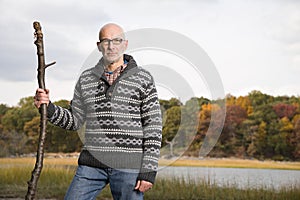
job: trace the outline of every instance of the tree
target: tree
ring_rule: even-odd
[[[201,108],[201,106],[207,105],[209,101],[208,99],[202,98],[204,97],[198,98],[194,97],[194,98],[189,99],[185,104],[182,109],[182,118],[180,130],[179,132],[180,136],[180,140],[181,146],[187,147],[184,149],[186,150],[184,155],[188,155],[189,156],[191,155],[196,156],[196,152],[200,149],[200,145],[197,140],[198,131],[199,127],[199,112]]]
[[[293,156],[296,160],[300,160],[300,141],[299,143],[300,139],[300,113],[299,115],[295,115],[292,121],[294,129],[293,131],[293,135],[291,139],[291,142],[294,148],[293,152]]]
[[[24,131],[23,129],[26,122],[30,121],[35,117],[39,115],[38,110],[34,107],[33,102],[33,97],[25,97],[27,98],[23,98],[19,101],[18,106],[12,108],[8,110],[2,118],[1,122],[3,126],[8,131],[15,131],[22,134]]]
[[[0,132],[3,133],[3,126],[1,122],[2,120],[2,118],[10,108],[9,106],[8,108],[8,106],[4,104],[0,104]],[[0,139],[1,141],[1,137],[0,135]]]
[[[11,108],[5,104],[0,104],[0,119],[1,121],[1,117]]]
[[[240,106],[242,108],[247,111],[247,115],[250,115],[253,111],[253,107],[249,98],[247,97],[246,97],[241,96],[237,98],[236,101],[236,105]]]
[[[37,116],[33,118],[32,119],[32,120],[25,123],[24,128],[24,132],[27,137],[27,140],[26,145],[27,147],[25,152],[24,150],[24,153],[35,152],[36,150],[39,136],[40,124],[40,118],[41,117]]]
[[[212,104],[208,103],[210,104],[203,104],[201,107],[201,109],[198,116],[199,118],[199,123],[197,135],[196,134],[195,140],[198,142],[202,141],[206,134],[209,127],[211,123],[211,120],[212,112],[216,112],[221,108],[216,104]]]
[[[33,97],[27,97],[21,99],[17,106],[12,108],[6,109],[6,107],[0,107],[0,113],[2,109],[6,111],[2,118],[0,127],[1,129],[0,144],[5,144],[1,150],[0,155],[4,156],[20,154],[32,153],[36,152],[37,144],[39,135],[40,121],[40,117],[38,111],[33,104]],[[45,146],[46,151],[51,152],[70,152],[79,151],[82,145],[79,137],[77,131],[68,131],[50,124],[48,122],[47,129],[48,134],[46,139]],[[65,100],[62,100],[57,102],[53,102],[57,105],[67,108],[69,107],[69,101]]]
[[[297,106],[293,105],[291,105],[283,103],[279,103],[275,105],[274,104],[273,109],[278,117],[281,118],[286,117],[290,119],[292,119],[295,114],[296,114],[297,110]]]
[[[215,103],[213,104],[206,104],[202,105],[201,110],[199,114],[199,123],[198,130],[197,134],[195,138],[195,144],[193,145],[199,144],[196,146],[201,146],[200,150],[199,155],[202,154],[209,153],[209,155],[218,156],[220,152],[220,148],[218,148],[220,143],[219,141],[213,150],[212,152],[211,149],[215,144],[217,140],[220,136],[219,133],[221,133],[220,126],[221,124],[222,126],[223,118],[223,111],[221,107],[217,104]]]
[[[251,142],[247,150],[247,152],[251,157],[255,157],[261,159],[263,159],[265,154],[264,150],[265,151],[267,143],[266,144],[267,138],[267,125],[263,120],[258,127],[258,128],[254,133],[251,139]]]
[[[240,106],[236,105],[227,105],[226,108],[226,114],[224,126],[218,142],[217,148],[221,151],[227,156],[231,156],[237,154],[243,154],[245,150],[244,151],[243,142],[243,134],[240,134],[240,131],[239,131],[241,123],[247,118],[247,111]]]
[[[268,104],[271,100],[272,102],[272,97],[268,95],[262,93],[262,92],[255,90],[253,91],[248,94],[248,98],[250,99],[251,103],[252,106],[257,108],[257,106],[264,105]]]
[[[162,135],[162,142],[164,146],[166,144],[165,141],[169,141],[173,140],[173,139],[178,132],[181,121],[181,107],[179,106],[174,106],[167,110],[165,115],[166,117],[165,125],[163,126]]]
[[[273,136],[274,146],[274,150],[275,154],[273,158],[273,159],[278,160],[284,160],[289,159],[292,154],[292,151],[293,149],[290,142],[290,137],[291,139],[293,129],[293,125],[286,116],[279,120],[279,134]]]
[[[35,117],[38,116],[38,110],[34,107],[33,102],[33,97],[26,97],[21,99],[16,107],[11,108],[6,111],[1,120],[2,130],[2,138],[4,138],[8,146],[4,148],[8,150],[5,154],[17,155],[19,154],[28,153],[28,148],[27,142],[28,138],[25,133],[24,128],[26,123],[30,121]]]
[[[160,106],[164,109],[162,110],[167,110],[172,107],[175,106],[181,106],[182,104],[179,100],[175,98],[171,98],[170,100],[159,100]]]

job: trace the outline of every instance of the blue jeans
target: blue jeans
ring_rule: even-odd
[[[134,189],[136,185],[138,173],[138,170],[119,170],[110,168],[102,169],[79,165],[77,169],[76,173],[69,188],[65,197],[65,200],[89,200],[96,199],[97,196],[109,182],[112,195],[115,200],[143,200],[143,193]]]

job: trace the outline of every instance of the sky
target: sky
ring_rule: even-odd
[[[46,87],[50,89],[50,97],[52,101],[64,99],[71,100],[75,84],[79,74],[90,55],[95,51],[98,38],[98,31],[104,24],[112,22],[119,24],[127,31],[134,31],[146,28],[172,31],[182,35],[192,41],[204,50],[213,63],[220,78],[225,94],[230,94],[236,96],[246,95],[253,90],[258,90],[264,93],[276,96],[281,95],[300,96],[300,1],[294,0],[174,0],[111,0],[107,1],[97,0],[82,1],[68,0],[63,1],[57,0],[27,0],[23,1],[11,0],[0,0],[0,39],[0,91],[1,95],[0,102],[12,106],[17,105],[20,99],[24,97],[33,96],[38,86],[36,76],[37,63],[36,48],[34,44],[33,28],[32,24],[35,20],[40,22],[43,30],[46,59],[46,64],[56,60],[57,64],[46,69]],[[158,50],[151,51],[145,50],[133,53],[141,65],[145,65],[149,62],[157,64],[162,64],[169,69],[173,68],[186,79],[201,79],[191,73],[184,74],[188,66],[180,58]],[[188,81],[195,95],[209,97],[213,93],[203,77],[199,83]],[[166,99],[176,94],[165,86],[158,84],[159,97]],[[179,45],[183,43],[174,39],[167,41]],[[168,69],[163,73],[168,78]],[[194,50],[186,48],[188,53]]]

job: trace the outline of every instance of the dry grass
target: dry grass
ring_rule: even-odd
[[[232,158],[228,159],[227,158],[217,159],[193,159],[181,158],[179,159],[168,160],[166,159],[160,159],[159,164],[162,166],[168,165],[173,166],[184,166],[205,167],[214,167],[235,168],[251,168],[272,169],[277,169],[296,170],[300,170],[300,162],[288,162],[266,161],[252,160],[236,159]]]
[[[207,159],[185,158],[178,159],[160,159],[159,165],[164,166],[178,166],[209,167],[213,167],[236,168],[249,168],[272,169],[277,169],[296,170],[300,170],[300,162],[286,162],[270,161],[248,160],[229,158],[215,159],[211,158]],[[55,166],[77,166],[77,157],[69,157],[67,158],[65,157],[49,156],[44,159],[44,165]],[[0,164],[2,167],[6,166],[17,165],[30,166],[34,166],[35,162],[35,157],[28,158],[0,158]]]
[[[0,164],[3,168],[3,166],[17,165],[34,166],[36,159],[35,157],[25,157],[23,158],[0,158]],[[73,158],[56,158],[52,157],[54,158],[45,158],[44,161],[44,165],[59,166],[69,165],[76,166],[77,164],[77,158],[71,157]]]

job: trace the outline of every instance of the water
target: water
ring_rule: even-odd
[[[300,170],[284,170],[262,169],[256,169],[234,168],[220,168],[198,167],[169,167],[161,167],[158,173],[158,177],[166,177],[170,178],[172,177],[188,179],[197,181],[201,181],[205,180],[220,186],[235,186],[241,188],[268,188],[279,189],[285,187],[296,186],[300,188]]]

